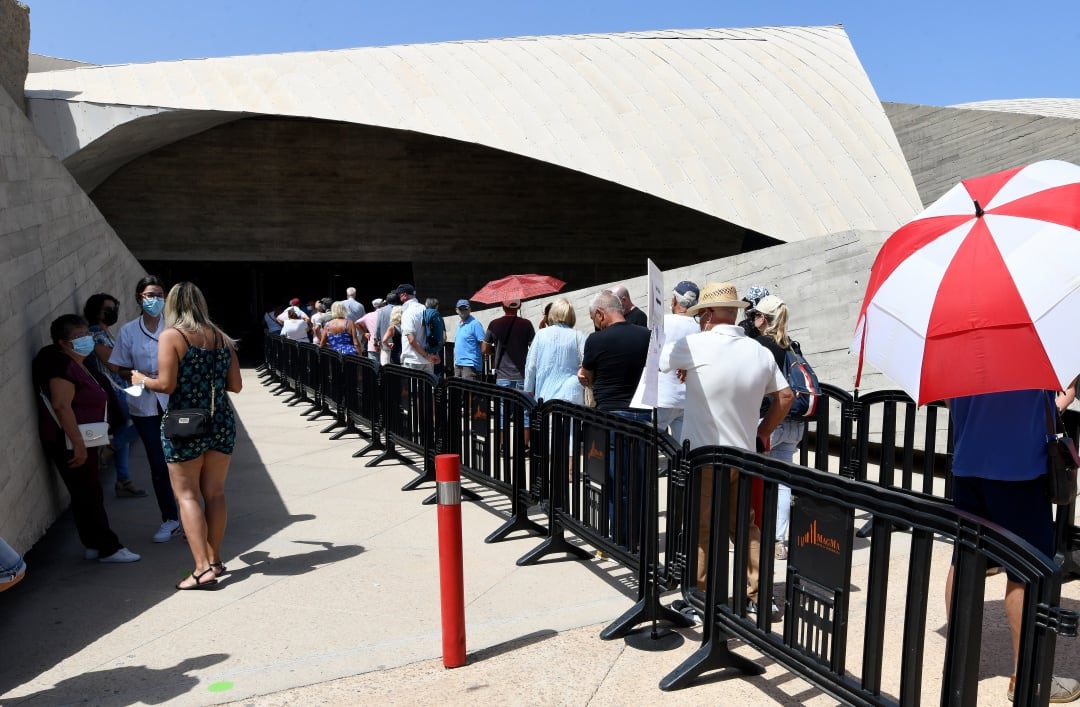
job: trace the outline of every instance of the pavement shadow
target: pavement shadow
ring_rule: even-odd
[[[470,665],[534,645],[557,636],[558,632],[551,629],[545,629],[537,631],[487,647],[467,654],[467,658]]]
[[[29,569],[24,581],[4,594],[0,614],[0,636],[8,637],[7,648],[0,659],[0,703],[9,704],[6,694],[19,685],[25,685],[175,594],[174,583],[192,569],[189,547],[179,540],[155,545],[149,540],[162,520],[152,494],[145,498],[119,499],[111,492],[115,476],[110,468],[101,475],[110,525],[126,546],[143,556],[140,562],[111,566],[86,560],[69,511],[63,513],[25,556]],[[318,550],[289,557],[273,558],[254,549],[292,524],[315,518],[311,515],[290,515],[238,412],[237,417],[237,442],[225,488],[231,511],[224,550],[228,557],[251,555],[250,566],[232,573],[233,581],[256,572],[271,574],[302,574],[322,565],[359,554],[364,549],[356,546],[336,547],[321,542]],[[131,472],[138,485],[149,488],[149,470],[141,442],[131,448]],[[116,690],[137,689],[147,673],[124,667],[109,679]],[[38,705],[82,701],[75,698],[68,700],[39,699]]]
[[[162,669],[154,669],[143,666],[126,666],[110,669],[87,672],[61,681],[51,688],[17,698],[5,699],[4,705],[38,705],[91,704],[106,707],[135,704],[164,704],[192,691],[200,682],[199,677],[188,675],[188,671],[197,671],[225,661],[229,656],[225,654],[209,654],[186,659],[176,665]]]

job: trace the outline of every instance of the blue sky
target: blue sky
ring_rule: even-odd
[[[914,0],[759,0],[755,2],[658,0],[552,0],[529,2],[510,0],[378,0],[188,0],[171,4],[155,0],[22,0],[31,7],[31,52],[105,64],[546,34],[591,33],[680,28],[843,24],[881,100],[941,105],[1000,98],[1080,98],[1080,0],[1048,0],[1024,3],[991,0],[984,3]]]

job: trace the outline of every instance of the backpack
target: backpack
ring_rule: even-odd
[[[784,368],[783,372],[795,397],[791,407],[787,415],[787,419],[806,419],[814,416],[821,389],[819,381],[811,366],[802,354],[800,345],[792,339],[789,349],[785,352]]]
[[[422,320],[425,338],[424,343],[424,348],[427,353],[439,353],[441,349],[444,338],[445,327],[443,317],[434,309],[425,309]]]

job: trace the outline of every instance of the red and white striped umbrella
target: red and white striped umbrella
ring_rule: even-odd
[[[873,265],[850,351],[859,355],[857,388],[865,359],[902,387],[919,405],[944,398],[1021,389],[1063,389],[1080,371],[1080,338],[1076,335],[1080,312],[1080,167],[1063,161],[1047,161],[961,182],[885,242]]]

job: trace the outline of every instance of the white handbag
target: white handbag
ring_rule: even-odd
[[[108,416],[106,403],[105,420],[106,421],[78,424],[79,433],[86,447],[104,446],[110,443]],[[57,424],[64,436],[66,448],[69,451],[73,449],[73,444],[70,438],[66,435],[49,399],[44,393],[39,391],[41,397],[47,410]]]

